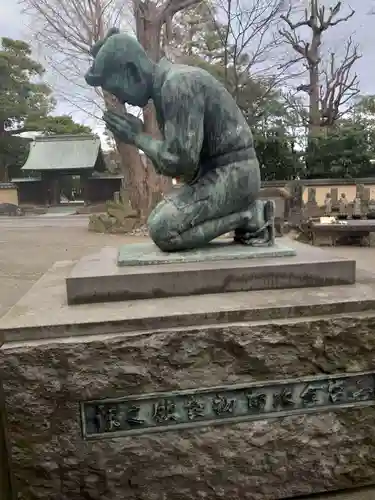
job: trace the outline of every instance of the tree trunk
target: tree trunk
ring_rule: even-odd
[[[320,56],[319,52],[319,48],[321,41],[320,33],[314,33],[311,45],[311,48],[309,64],[309,117],[308,138],[306,164],[307,169],[310,173],[313,172],[315,167],[316,147],[315,143],[321,132],[320,92],[319,71]]]
[[[140,154],[139,150],[133,146],[128,145],[116,140],[116,144],[121,160],[121,167],[124,177],[123,187],[127,194],[132,208],[139,211],[142,216],[146,217],[154,206],[156,201],[162,197],[162,193],[170,189],[172,180],[163,176],[157,175],[151,162]],[[157,21],[159,14],[156,6],[150,0],[143,2],[133,2],[136,24],[137,39],[145,49],[151,59],[156,62],[160,59],[160,47],[161,23]],[[156,121],[153,105],[149,104],[143,111],[145,127],[145,132],[156,138],[161,136]],[[118,110],[122,110],[122,106],[110,95],[104,95],[106,108],[109,109],[114,107]],[[100,34],[103,39],[104,34],[103,27],[100,25]]]
[[[160,42],[162,25],[158,20],[160,16],[158,7],[153,2],[146,0],[142,5],[142,11],[138,5],[135,9],[136,31],[138,40],[144,48],[152,61],[159,62],[161,55],[161,46]],[[147,192],[147,200],[148,210],[150,211],[158,200],[162,197],[162,194],[170,190],[172,185],[171,179],[157,174],[153,166],[151,161],[146,158],[145,165],[145,188]],[[150,103],[143,111],[145,128],[145,132],[155,138],[162,138],[156,119],[154,105]]]
[[[116,144],[121,160],[121,169],[124,177],[123,184],[123,189],[126,191],[132,208],[142,213],[148,209],[148,195],[146,187],[146,174],[143,161],[137,148],[119,141],[115,137]],[[117,100],[110,95],[105,93],[104,96],[105,105],[107,109],[115,108],[117,110],[121,112],[123,111],[122,105],[116,101]]]
[[[319,6],[317,0],[313,0],[310,7],[312,34],[312,38],[310,46],[308,59],[309,73],[309,139],[313,139],[319,135],[321,119],[320,112],[320,84],[319,80],[320,58],[320,50],[322,33],[318,18],[319,16]]]
[[[139,211],[142,216],[146,217],[165,192],[171,188],[172,184],[169,178],[156,173],[151,161],[139,153],[137,148],[116,141],[117,148],[120,156],[124,180],[124,188],[128,195],[132,208]],[[156,62],[160,59],[161,52],[160,47],[161,23],[157,21],[159,13],[155,4],[147,0],[141,4],[134,4],[137,38],[151,59]],[[143,111],[145,132],[155,138],[160,138],[161,136],[156,120],[153,104],[150,103]],[[106,94],[105,99],[106,108],[122,108],[111,96]]]
[[[309,75],[310,86],[309,105],[309,138],[313,138],[319,136],[320,128],[320,103],[319,72],[319,68],[317,64],[315,64],[310,66]]]
[[[8,182],[8,168],[7,164],[6,157],[1,158],[1,154],[0,156],[0,182]],[[2,121],[0,121],[0,141],[4,141],[7,135],[5,128],[5,123]]]
[[[146,183],[145,171],[142,159],[137,148],[119,141],[115,138],[116,145],[120,158],[121,169],[123,176],[123,189],[126,191],[131,207],[136,210],[141,214],[146,210],[149,204],[147,190],[145,189]],[[111,95],[104,92],[104,101],[106,109],[114,108],[123,113],[123,106]],[[98,32],[99,38],[103,39],[105,35],[103,21],[101,17],[98,22]]]

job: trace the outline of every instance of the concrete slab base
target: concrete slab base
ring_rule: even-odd
[[[244,258],[244,254],[231,260],[212,260],[203,258],[197,261],[145,265],[149,256],[143,261],[141,256],[142,265],[130,265],[119,267],[117,264],[118,252],[116,248],[105,248],[97,254],[85,257],[75,266],[66,282],[67,298],[69,304],[122,300],[130,300],[233,292],[259,290],[284,289],[302,287],[313,287],[352,284],[355,282],[355,261],[328,256],[324,251],[294,242],[288,256],[280,257],[274,249],[271,253],[272,257],[254,258]],[[244,247],[239,247],[242,253]]]
[[[66,296],[66,278],[70,276],[75,266],[74,261],[63,261],[55,264],[1,320],[0,329],[0,342],[8,342],[31,341],[44,339],[48,342],[56,338],[97,334],[115,334],[127,332],[169,329],[184,329],[200,325],[224,324],[245,321],[268,322],[275,319],[284,321],[298,318],[359,313],[375,310],[375,276],[367,272],[357,271],[357,282],[352,285],[340,286],[297,288],[286,290],[272,290],[207,294],[202,301],[202,296],[170,297],[155,299],[116,301],[105,303],[69,305]]]

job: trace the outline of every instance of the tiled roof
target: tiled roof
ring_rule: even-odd
[[[19,183],[39,182],[42,180],[40,177],[26,177],[24,178],[13,178],[12,177],[11,182],[16,184]]]
[[[72,170],[85,169],[93,169],[96,163],[98,156],[101,151],[100,146],[100,138],[90,135],[63,135],[61,136],[52,136],[36,137],[34,141],[30,144],[30,150],[28,158],[22,169],[26,171]]]

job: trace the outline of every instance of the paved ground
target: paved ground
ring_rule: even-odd
[[[59,217],[46,215],[42,217],[6,218],[0,216],[0,317],[16,302],[23,296],[32,285],[55,261],[77,259],[84,255],[108,245],[116,246],[121,243],[129,242],[144,241],[144,238],[127,237],[115,235],[104,235],[87,232],[87,218],[83,216],[71,216]],[[356,248],[341,247],[327,250],[341,256],[355,258],[359,268],[374,272],[375,248]],[[354,492],[314,497],[310,500],[375,500],[375,489],[371,489]]]
[[[81,216],[62,213],[51,214],[47,213],[36,216],[14,217],[0,217],[0,235],[1,237],[3,227],[6,230],[18,232],[21,229],[51,227],[57,228],[64,227],[78,227],[87,228],[88,221],[88,217],[83,215]]]
[[[16,302],[24,295],[36,280],[58,260],[65,260],[78,259],[82,256],[108,245],[116,246],[121,243],[132,241],[143,241],[144,238],[129,237],[91,233],[87,232],[88,219],[84,216],[49,217],[45,216],[35,217],[0,217],[0,317]]]

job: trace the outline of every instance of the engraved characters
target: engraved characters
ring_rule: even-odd
[[[191,396],[185,404],[184,406],[187,412],[188,420],[193,420],[206,417],[205,416],[205,407],[204,403]]]
[[[340,407],[355,403],[359,405],[375,401],[375,374],[370,373],[326,378],[319,377],[279,383],[266,384],[262,387],[258,385],[250,387],[234,386],[218,390],[190,391],[181,394],[177,392],[159,396],[153,394],[132,399],[81,403],[84,436],[89,437],[117,433],[134,433],[153,428],[157,431],[162,428],[175,426],[181,428],[206,422],[210,425],[220,421],[243,421],[262,418],[267,418],[327,409],[331,407]]]
[[[233,414],[235,407],[236,401],[237,400],[228,398],[223,395],[221,395],[217,394],[213,399],[212,404],[212,409],[214,413],[218,416],[220,416],[226,414],[228,415]]]
[[[152,418],[159,424],[170,422],[174,422],[178,420],[178,415],[176,411],[176,406],[173,400],[169,399],[164,399],[153,404],[153,414]]]

